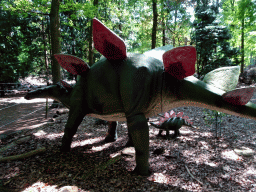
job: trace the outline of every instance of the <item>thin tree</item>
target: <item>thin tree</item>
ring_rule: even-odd
[[[154,49],[156,46],[156,41],[157,25],[157,19],[158,15],[157,10],[157,0],[152,0],[153,10],[153,21],[152,36],[152,44],[151,48]]]
[[[54,84],[60,81],[60,66],[57,61],[53,56],[54,54],[59,53],[60,53],[61,50],[60,45],[60,26],[59,11],[59,7],[60,3],[59,0],[52,0],[50,15],[50,31],[51,37],[52,55],[52,74],[53,78],[52,80]]]
[[[93,19],[91,22],[90,32],[88,33],[90,33],[89,44],[89,65],[90,67],[93,63],[93,54],[94,56],[93,49],[93,45],[92,47],[93,41],[92,33],[93,29]],[[94,6],[98,6],[98,0],[94,0],[93,4]]]

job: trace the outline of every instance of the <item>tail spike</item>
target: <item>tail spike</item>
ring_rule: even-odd
[[[252,97],[254,93],[255,87],[244,87],[246,88],[241,88],[233,90],[223,94],[222,97],[225,101],[234,105],[244,105],[248,103]]]

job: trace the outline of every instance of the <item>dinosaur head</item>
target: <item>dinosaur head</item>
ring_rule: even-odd
[[[67,94],[71,92],[73,88],[72,87],[72,86],[67,83],[63,81],[61,81],[56,84],[47,86],[47,87],[37,89],[37,90],[32,91],[28,92],[24,98],[28,100],[34,99],[37,98],[51,98],[59,100],[62,96]]]

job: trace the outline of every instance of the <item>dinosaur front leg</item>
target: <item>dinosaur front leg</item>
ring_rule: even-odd
[[[158,135],[156,136],[161,137],[162,135],[163,129],[162,131],[160,128]]]
[[[108,124],[108,132],[106,137],[105,138],[105,142],[107,143],[116,141],[117,137],[117,130],[118,122],[114,121],[109,121]]]
[[[148,161],[149,155],[149,128],[147,122],[147,120],[144,114],[139,114],[128,117],[127,118],[128,131],[130,135],[135,148],[136,154],[136,167],[134,171],[135,172],[140,175],[149,175],[149,165]]]
[[[134,147],[134,143],[133,145],[131,134],[130,136],[129,132],[128,130],[128,140],[126,144],[125,143],[125,147]]]
[[[77,110],[72,107],[71,108],[69,112],[69,115],[67,123],[65,127],[63,139],[62,137],[62,145],[60,150],[63,152],[67,152],[70,151],[70,150],[72,139],[76,132],[78,127],[82,121],[84,116],[80,109]]]
[[[179,128],[178,128],[174,130],[174,134],[170,137],[173,139],[176,139],[179,135],[180,137],[180,133]]]

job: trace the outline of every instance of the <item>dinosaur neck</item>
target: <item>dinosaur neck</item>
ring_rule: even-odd
[[[173,108],[187,106],[193,106],[205,108],[212,110],[215,110],[229,114],[252,119],[256,120],[256,105],[250,102],[243,106],[233,105],[223,100],[222,96],[225,92],[219,89],[205,83],[192,76],[190,76],[180,81],[166,75],[166,80],[164,86],[163,101],[162,105],[163,107],[163,111],[167,111]]]
[[[50,97],[53,99],[60,102],[68,108],[70,108],[70,102],[71,92],[66,92],[61,94],[57,93],[55,93]]]

